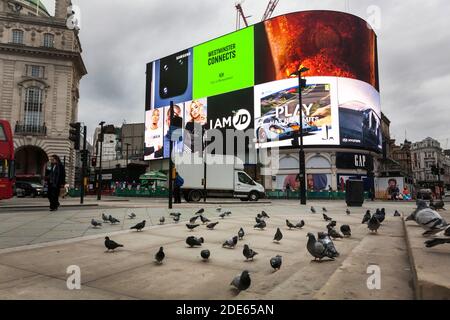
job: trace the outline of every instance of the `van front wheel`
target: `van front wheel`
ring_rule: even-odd
[[[250,192],[249,196],[248,197],[249,201],[253,201],[255,202],[259,200],[259,194],[256,192]]]

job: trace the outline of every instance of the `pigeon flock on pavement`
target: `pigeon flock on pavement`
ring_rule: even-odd
[[[312,262],[321,262],[325,259],[332,261],[336,260],[340,255],[333,241],[350,238],[352,234],[351,225],[342,223],[339,227],[337,221],[327,214],[328,210],[324,206],[322,210],[323,220],[327,223],[326,231],[315,234],[311,232],[307,233],[306,251],[313,257]],[[439,245],[450,244],[450,226],[436,210],[445,210],[443,203],[439,202],[427,204],[424,200],[417,200],[417,208],[404,220],[414,221],[426,231],[422,235],[426,237],[432,236],[434,237],[424,243],[428,249]],[[367,224],[368,234],[377,234],[382,228],[386,218],[386,209],[377,209],[373,214],[368,209],[364,215],[361,224]],[[194,231],[202,226],[209,230],[214,230],[220,221],[213,222],[205,216],[205,208],[196,211],[186,224],[188,231]],[[250,272],[245,270],[231,281],[230,285],[239,291],[247,290],[251,284]],[[246,234],[242,226],[237,233],[223,242],[222,248],[235,249],[239,241],[243,241]],[[264,232],[267,227],[267,221],[271,217],[263,211],[257,214],[253,228]],[[203,237],[187,236],[186,243],[189,248],[202,247],[206,241]],[[245,243],[242,251],[245,261],[252,262],[259,253]],[[270,266],[275,272],[281,269],[282,261],[282,255],[276,255],[270,259]],[[108,237],[105,237],[105,245],[108,253],[124,245],[115,242]],[[302,229],[306,224],[304,220],[294,224],[286,218],[286,226],[285,230]],[[162,264],[166,256],[162,246],[154,256],[156,264]],[[278,244],[282,244],[283,233],[281,228],[277,226],[273,241]],[[224,219],[232,214],[231,211],[225,211],[219,206],[216,210],[217,217]],[[208,262],[211,256],[211,250],[204,249],[200,253],[201,261]],[[120,221],[110,215],[102,214],[103,223],[119,223]],[[144,220],[130,228],[141,232],[145,227],[146,221]],[[175,223],[179,222],[181,213],[169,213]],[[102,222],[92,219],[90,224],[95,228],[102,227]],[[159,219],[159,225],[165,224],[165,216]],[[398,217],[403,216],[396,209],[393,216]],[[318,213],[315,208],[311,206],[310,210],[312,214]],[[136,219],[136,214],[127,215],[131,219]],[[346,209],[345,214],[350,216],[350,210]],[[196,223],[199,218],[201,223]]]

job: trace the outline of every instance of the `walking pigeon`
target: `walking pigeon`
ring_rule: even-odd
[[[186,240],[186,244],[187,244],[191,247],[197,246],[201,246],[204,242],[204,238],[200,237],[201,238],[197,238],[193,236],[188,236]]]
[[[255,217],[256,224],[257,223],[261,223],[259,222],[264,221],[264,219],[263,218]]]
[[[177,212],[175,213],[173,212],[169,214],[170,216],[179,217],[181,216],[181,213]]]
[[[254,229],[255,228],[262,230],[267,226],[265,221],[263,219],[261,222],[254,225]]]
[[[159,221],[161,225],[163,225],[165,221],[165,217],[164,216],[160,218]]]
[[[363,224],[367,223],[370,220],[371,216],[370,210],[367,210],[366,213],[363,218],[362,223]]]
[[[308,233],[307,238],[308,236],[307,248],[308,252],[314,257],[314,261],[317,261],[317,259],[321,260],[326,257],[330,258],[330,259],[334,260],[337,255],[331,251],[321,242],[317,241],[313,233]]]
[[[274,239],[273,240],[277,242],[281,241],[283,237],[283,235],[280,229],[281,228],[277,228],[277,230],[274,236]]]
[[[217,212],[221,212],[222,208],[220,204],[216,209]]]
[[[345,237],[351,237],[351,229],[349,225],[342,225],[340,228],[340,230]]]
[[[304,220],[302,220],[297,224],[296,224],[295,228],[301,229],[302,228],[306,225],[305,224]]]
[[[105,246],[108,250],[106,251],[112,250],[113,252],[116,248],[120,247],[124,247],[123,246],[122,244],[119,244],[112,240],[110,240],[110,238],[106,236],[105,239],[105,243],[104,241]]]
[[[265,218],[270,218],[268,214],[264,211],[262,211],[261,214],[262,217]]]
[[[136,214],[135,213],[131,213],[131,214],[127,216],[131,219],[135,219],[136,218]]]
[[[200,217],[199,216],[195,216],[191,218],[190,218],[189,222],[192,224],[195,224],[196,220]]]
[[[246,270],[239,275],[234,278],[230,284],[240,291],[242,291],[246,290],[250,287],[251,283],[251,278],[250,280],[249,272]]]
[[[243,254],[246,258],[246,260],[251,259],[253,260],[254,258],[258,253],[255,251],[249,248],[250,247],[246,244],[245,243],[243,250]]]
[[[195,229],[195,228],[200,226],[200,224],[186,224],[186,227],[191,231]]]
[[[217,224],[219,224],[219,222],[215,222],[213,223],[209,223],[206,227],[208,228],[206,229],[213,230]]]
[[[139,232],[140,231],[145,227],[146,221],[147,220],[143,220],[143,221],[130,228],[131,229],[135,229]]]
[[[406,219],[406,221],[413,220],[418,224],[424,229],[427,230],[422,234],[425,236],[432,235],[441,231],[448,226],[447,222],[442,218],[438,212],[428,207],[425,201],[419,199],[417,209],[409,216]]]
[[[381,224],[385,219],[385,209],[383,208],[380,210],[377,209],[377,210],[375,214],[376,217]]]
[[[245,234],[245,233],[242,227],[241,227],[239,231],[238,232],[238,236],[239,240],[242,240]]]
[[[351,213],[349,209],[347,207],[346,212],[347,213],[345,214],[350,215],[350,213]]]
[[[394,217],[399,217],[402,215],[396,210],[395,209]]]
[[[202,215],[200,215],[201,222],[204,224],[209,222],[211,221]]]
[[[337,222],[333,220],[334,221],[332,221],[327,225],[327,229],[329,229],[331,227],[332,228],[336,227],[337,223]]]
[[[431,208],[435,210],[445,210],[444,205],[446,204],[441,200],[437,202],[433,202],[435,201],[432,199],[430,201],[430,206],[429,204],[430,208]]]
[[[324,206],[322,209],[323,212],[327,212],[327,210]]]
[[[238,236],[234,236],[233,238],[227,240],[223,243],[222,247],[232,248],[236,248],[235,247],[238,241]]]
[[[339,239],[344,237],[332,227],[329,227],[328,230],[328,234],[330,237],[334,239]]]
[[[296,226],[290,222],[290,221],[286,219],[286,223],[287,227],[291,230],[292,228],[296,228]]]
[[[200,209],[195,213],[196,215],[201,214],[203,214],[205,210],[203,209],[205,208],[202,208]]]
[[[120,223],[120,220],[119,220],[115,218],[110,215],[109,215],[108,219],[112,225],[113,224]]]
[[[270,263],[271,267],[275,270],[279,270],[281,268],[282,262],[282,257],[279,255],[276,256],[270,259]]]
[[[329,217],[325,214],[323,214],[323,216],[324,220],[328,222],[333,220],[332,219],[332,218]]]
[[[368,222],[368,227],[371,232],[375,232],[378,233],[378,230],[381,224],[377,218],[375,214],[374,213]]]
[[[204,250],[202,250],[200,254],[203,260],[204,259],[205,261],[209,259],[210,255],[210,251],[206,249]]]
[[[317,213],[316,212],[315,208],[314,208],[312,205],[310,209],[313,214]]]
[[[223,219],[224,219],[226,215],[225,213],[226,212],[222,213],[218,216],[221,217]]]
[[[160,264],[161,264],[165,257],[165,254],[163,250],[163,247],[160,247],[159,251],[155,254],[155,260]]]
[[[223,213],[227,216],[229,216],[233,213],[231,211],[227,211]]]
[[[110,222],[109,219],[109,217],[103,213],[102,212],[102,216],[103,222]]]
[[[180,216],[174,216],[173,219],[174,222],[177,223],[180,221]]]
[[[328,234],[323,232],[319,232],[318,235],[318,241],[322,243],[327,249],[329,251],[336,257],[337,257],[340,255],[336,249],[333,242]]]
[[[97,221],[94,219],[91,220],[91,225],[95,228],[101,227],[102,225],[102,223]]]

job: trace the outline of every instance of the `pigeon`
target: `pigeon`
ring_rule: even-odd
[[[322,243],[335,257],[338,257],[340,255],[338,251],[336,249],[333,242],[328,234],[323,232],[319,232],[318,235],[318,241]]]
[[[283,236],[283,234],[281,232],[280,228],[277,228],[277,230],[274,236],[274,239],[273,240],[277,242],[280,242],[282,240]]]
[[[331,227],[329,227],[328,230],[328,234],[331,238],[335,239],[339,239],[344,237],[343,236],[333,228]]]
[[[310,209],[313,214],[317,213],[316,212],[315,208],[312,206],[311,209]]]
[[[227,216],[229,216],[233,213],[231,211],[227,211],[223,213]]]
[[[234,236],[233,238],[227,240],[223,243],[222,247],[232,248],[236,248],[235,247],[238,241],[238,236]]]
[[[245,234],[245,233],[242,227],[241,227],[239,231],[238,232],[238,236],[239,240],[242,240]]]
[[[225,213],[226,212],[222,213],[218,216],[221,217],[223,219],[224,219],[226,215]]]
[[[102,216],[103,222],[110,222],[109,219],[109,217],[103,213],[102,212]]]
[[[340,228],[340,230],[345,237],[351,237],[351,229],[349,225],[342,225]]]
[[[286,224],[290,231],[292,228],[296,228],[296,226],[290,222],[290,221],[286,219]]]
[[[394,217],[399,217],[402,215],[396,210],[395,209]]]
[[[425,242],[427,248],[431,248],[439,245],[446,244],[450,243],[450,238],[446,239],[438,238],[430,240],[429,240]]]
[[[377,233],[379,228],[381,224],[377,218],[375,214],[374,213],[368,222],[368,227],[371,232],[375,232],[374,231]]]
[[[282,257],[279,255],[276,256],[270,259],[270,263],[271,267],[275,270],[280,270],[282,263]]]
[[[444,229],[448,226],[447,222],[442,218],[438,212],[434,210],[427,206],[426,202],[422,200],[419,200],[417,209],[409,216],[406,219],[406,221],[413,220],[418,224],[424,229],[427,230],[422,234],[425,236],[436,234]]]
[[[326,246],[321,242],[316,240],[314,234],[308,232],[307,237],[308,237],[307,248],[308,252],[314,257],[314,261],[317,261],[318,258],[320,262],[323,258],[327,257],[333,260],[337,257],[336,253],[331,250],[330,251],[330,246]]]
[[[254,225],[254,229],[255,228],[262,230],[267,226],[265,221],[263,219],[261,222]]]
[[[110,240],[110,238],[106,236],[105,239],[105,243],[104,241],[105,246],[108,250],[106,251],[112,250],[113,252],[116,248],[120,247],[124,247],[123,246],[122,244],[119,244],[112,240]]]
[[[333,220],[334,221],[332,221],[327,225],[327,229],[329,229],[331,227],[332,228],[336,227],[337,223],[337,222]]]
[[[430,201],[430,206],[429,204],[430,208],[431,208],[435,210],[445,210],[444,205],[446,204],[442,201],[434,202],[434,201],[432,198]]]
[[[165,255],[165,254],[163,250],[163,247],[160,247],[159,251],[155,254],[155,260],[160,264],[162,264],[163,259],[164,261]]]
[[[260,223],[265,220],[263,218],[255,217],[255,218],[256,223]]]
[[[263,218],[262,214],[257,214],[257,218],[262,219],[263,219]]]
[[[206,227],[208,228],[206,229],[213,230],[217,224],[219,224],[219,222],[215,222],[213,223],[209,223]]]
[[[250,273],[246,270],[239,275],[234,278],[230,284],[240,291],[243,291],[249,288],[251,284],[251,280],[249,274]]]
[[[211,221],[202,215],[200,215],[201,222],[204,224],[209,222]]]
[[[219,208],[218,206],[216,209],[217,212],[221,212],[222,208],[219,204]]]
[[[200,237],[201,238],[197,238],[193,236],[188,236],[186,240],[186,244],[188,244],[191,248],[195,246],[201,246],[204,242],[204,238]]]
[[[102,225],[102,223],[97,221],[94,219],[91,220],[91,224],[94,228],[101,227]]]
[[[131,219],[135,219],[136,218],[136,214],[135,213],[131,213],[131,214],[127,216]]]
[[[163,225],[165,221],[165,217],[163,216],[159,219],[160,225]]]
[[[268,214],[264,211],[262,211],[261,214],[262,217],[265,218],[270,218]]]
[[[363,218],[362,223],[363,224],[367,223],[370,220],[371,216],[370,210],[367,210],[366,213]]]
[[[204,250],[202,250],[200,254],[202,258],[203,260],[204,258],[204,261],[208,260],[210,256],[210,251],[206,249]]]
[[[174,222],[177,223],[180,221],[180,216],[174,216],[173,219]]]
[[[202,208],[198,210],[195,214],[195,215],[202,214],[203,214],[205,210],[203,209],[205,208]]]
[[[383,207],[381,210],[377,210],[375,214],[376,217],[381,224],[385,219],[385,210]]]
[[[200,224],[192,224],[188,223],[190,224],[186,224],[186,226],[190,231],[191,229],[191,231],[195,229],[195,228],[200,226]]]
[[[301,229],[302,228],[306,225],[305,224],[304,220],[302,220],[297,224],[296,224],[295,228]]]
[[[191,223],[189,224],[195,224],[195,223],[199,216],[195,216],[191,218],[190,218],[189,222]]]
[[[181,216],[181,213],[178,212],[174,213],[173,212],[169,214],[170,216],[179,217]]]
[[[121,221],[115,218],[110,215],[109,216],[108,218],[111,224],[119,223]]]
[[[324,206],[322,209],[323,212],[327,212],[327,210]]]
[[[243,254],[246,258],[246,260],[251,259],[253,260],[254,258],[258,253],[255,251],[249,248],[250,247],[246,244],[244,245]]]
[[[139,232],[140,231],[145,227],[146,221],[147,220],[143,220],[143,221],[130,228],[131,229],[135,229]]]
[[[323,216],[324,220],[328,222],[333,220],[331,219],[333,218],[328,217],[324,212]]]
[[[345,214],[350,215],[350,213],[351,213],[349,209],[347,207],[346,212],[347,213]]]

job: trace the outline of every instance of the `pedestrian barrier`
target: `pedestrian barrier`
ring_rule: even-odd
[[[344,192],[313,191],[307,191],[307,198],[315,200],[345,200],[346,193]],[[276,190],[272,191],[267,191],[266,194],[269,199],[300,199],[299,192],[287,192],[280,190]],[[365,191],[364,195],[365,199],[369,199],[369,193]]]

